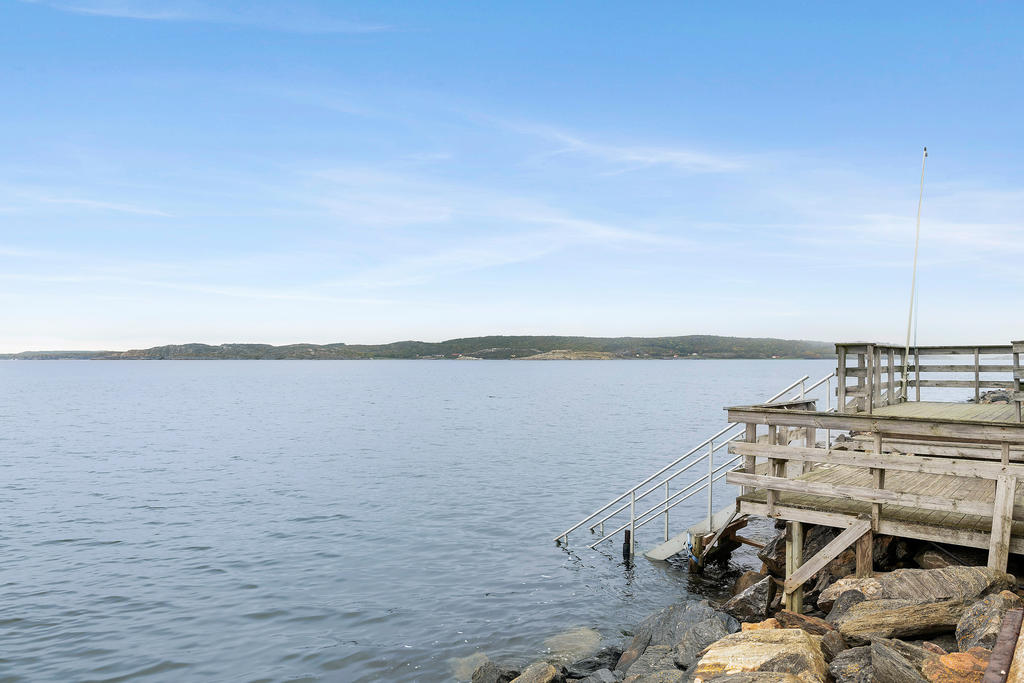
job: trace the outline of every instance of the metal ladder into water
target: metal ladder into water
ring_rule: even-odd
[[[699,564],[729,525],[736,522],[736,505],[734,501],[718,511],[714,510],[714,487],[742,456],[736,456],[715,465],[715,453],[732,442],[745,438],[745,426],[740,423],[731,423],[705,439],[684,454],[561,533],[553,539],[559,545],[568,546],[569,534],[586,525],[591,534],[596,534],[600,537],[586,547],[593,549],[620,534],[624,534],[624,554],[632,558],[635,552],[636,530],[661,517],[664,524],[664,542],[643,553],[651,560],[665,560],[674,555],[685,551],[691,560]],[[670,536],[669,510],[702,491],[707,491],[707,516],[676,536]],[[763,403],[776,403],[790,392],[798,389],[798,393],[785,400],[801,400],[824,384],[827,410],[832,411],[832,379],[836,376],[834,371],[808,386],[809,375],[802,376]],[[707,463],[701,475],[691,479],[674,493],[670,491],[676,478],[702,463]],[[692,553],[692,537],[706,535],[714,534],[698,557]],[[637,504],[658,491],[664,494],[649,508],[637,514]],[[605,524],[615,528],[605,534]]]

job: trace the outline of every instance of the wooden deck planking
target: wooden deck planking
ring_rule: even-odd
[[[889,471],[886,478],[886,489],[909,493],[983,502],[994,502],[995,482],[986,479],[927,474],[912,472]],[[884,503],[881,509],[882,519],[909,523],[928,527],[953,530],[964,529],[985,533],[991,532],[992,516],[970,515],[952,511],[927,510]],[[779,492],[777,502],[781,505],[808,510],[817,510],[865,517],[871,513],[871,503],[852,499],[786,492]],[[872,479],[869,469],[842,465],[826,465],[817,466],[797,479],[822,483],[862,486],[872,486]],[[766,491],[759,490],[741,497],[737,500],[761,503],[766,502]],[[1014,536],[1024,536],[1024,520],[1013,520],[1012,531]],[[1024,497],[1024,481],[1016,485],[1016,497]]]
[[[909,417],[942,420],[986,422],[1016,422],[1016,414],[1014,405],[907,401],[903,403],[873,408],[872,414],[877,416],[900,417]]]

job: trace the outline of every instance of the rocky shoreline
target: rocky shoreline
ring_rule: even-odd
[[[522,669],[485,661],[472,674],[472,683],[616,683],[702,683],[706,681],[758,683],[864,683],[877,682],[981,683],[1004,617],[1009,610],[1024,608],[1024,594],[1013,575],[985,567],[982,551],[878,535],[874,539],[875,572],[868,578],[854,578],[855,560],[852,549],[840,555],[806,584],[803,614],[782,610],[781,574],[785,565],[784,533],[782,529],[757,555],[763,563],[760,571],[747,571],[735,581],[732,598],[720,604],[704,599],[690,598],[668,606],[640,622],[619,646],[606,647],[587,657],[567,663],[556,657],[539,660]],[[840,532],[836,528],[807,525],[803,557],[811,557]]]

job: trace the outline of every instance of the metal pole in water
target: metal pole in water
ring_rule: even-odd
[[[636,496],[635,489],[631,491],[630,506],[630,526],[628,538],[629,544],[628,550],[629,552],[629,557],[632,558],[634,553],[635,514],[635,508]]]

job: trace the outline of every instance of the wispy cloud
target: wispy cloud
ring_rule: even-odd
[[[81,209],[149,216],[170,217],[171,213],[135,202],[101,200],[86,197],[76,196],[74,191],[55,188],[43,188],[32,186],[9,186],[0,186],[0,210],[8,213],[29,212],[37,210],[40,205],[65,206]]]
[[[493,123],[519,133],[544,139],[558,145],[548,153],[554,155],[578,155],[602,161],[614,166],[614,172],[618,173],[653,167],[666,167],[689,173],[719,173],[736,171],[748,168],[748,161],[737,156],[710,153],[677,145],[626,144],[605,141],[597,141],[556,127],[526,123],[516,123],[494,118],[484,117]]]
[[[136,20],[225,24],[280,31],[303,33],[369,33],[390,30],[389,26],[341,19],[323,14],[297,3],[289,3],[283,8],[276,9],[259,2],[239,3],[229,6],[184,0],[19,0],[26,3],[43,5],[58,10],[77,14]]]

